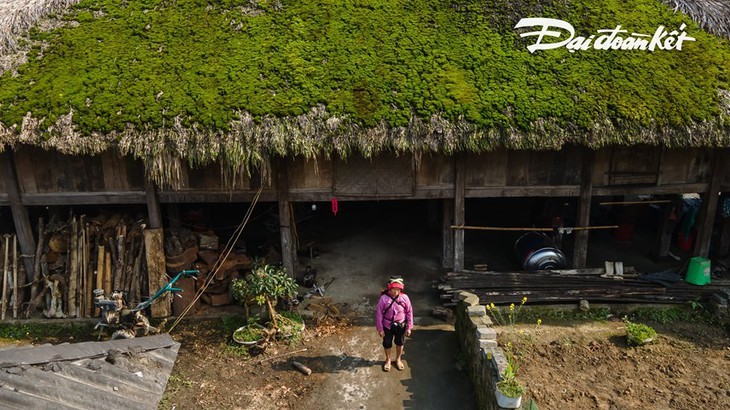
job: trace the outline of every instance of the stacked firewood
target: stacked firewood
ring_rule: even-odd
[[[30,301],[25,316],[30,316],[45,297],[44,317],[53,318],[98,316],[98,312],[94,308],[94,289],[102,289],[107,296],[115,289],[124,292],[128,301],[132,303],[139,302],[148,292],[148,283],[145,266],[144,225],[142,221],[136,221],[128,215],[116,214],[102,214],[91,219],[83,215],[79,217],[73,215],[66,221],[60,222],[52,220],[46,227],[40,219],[35,273],[37,278],[31,289]]]
[[[231,300],[230,285],[232,280],[243,276],[251,266],[251,261],[243,250],[233,249],[229,254],[219,242],[219,238],[211,231],[199,232],[193,232],[187,229],[169,229],[165,235],[165,254],[168,274],[173,275],[183,270],[194,269],[199,271],[195,284],[195,292],[204,289],[201,297],[203,301],[212,306],[220,306],[230,304]],[[184,291],[180,296],[185,300],[189,298],[190,292],[186,296]]]

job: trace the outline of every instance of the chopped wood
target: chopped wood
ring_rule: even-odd
[[[17,243],[17,234],[13,238],[13,300],[13,318],[17,320],[18,307],[19,303],[18,296],[18,266]]]
[[[312,370],[306,366],[298,362],[294,361],[293,360],[292,364],[295,368],[305,375],[309,376],[312,372]]]
[[[9,271],[8,267],[9,261],[9,243],[10,235],[4,235],[4,261],[3,268],[2,291],[2,303],[0,316],[0,320],[5,320],[7,297],[7,280]]]

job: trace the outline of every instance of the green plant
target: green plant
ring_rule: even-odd
[[[511,343],[508,343],[505,349],[505,357],[507,361],[507,365],[501,374],[501,379],[497,384],[497,388],[505,397],[516,398],[522,395],[525,389],[516,378],[517,371],[519,367],[517,360],[513,352]]]
[[[298,290],[298,286],[292,278],[288,276],[284,268],[267,264],[260,264],[256,263],[249,274],[243,279],[238,279],[233,281],[232,288],[233,298],[247,306],[251,303],[255,303],[258,305],[266,305],[271,320],[272,328],[277,328],[277,317],[275,306],[279,298],[290,298],[296,295]]]
[[[522,298],[521,303],[517,306],[513,303],[509,305],[508,310],[502,311],[506,309],[497,306],[493,303],[487,304],[486,308],[495,322],[499,325],[513,327],[517,321],[523,306],[528,301],[526,296]]]
[[[261,340],[264,336],[264,329],[261,325],[249,324],[238,329],[233,333],[234,340],[241,342],[255,342]]]
[[[653,341],[656,336],[656,331],[651,327],[645,324],[635,323],[625,320],[626,325],[627,339],[630,344],[634,345],[641,346],[650,342]]]

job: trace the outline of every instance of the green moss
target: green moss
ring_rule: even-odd
[[[632,130],[687,126],[720,118],[718,89],[729,90],[730,50],[729,42],[703,32],[689,18],[653,0],[568,0],[506,2],[499,0],[306,0],[262,1],[142,0],[138,1],[84,0],[66,18],[81,23],[46,33],[34,31],[32,37],[49,45],[42,52],[37,48],[16,76],[6,73],[0,80],[0,121],[6,128],[19,123],[29,111],[46,129],[73,109],[73,120],[81,134],[119,132],[131,126],[138,130],[169,128],[176,117],[186,126],[202,130],[227,132],[238,111],[250,113],[259,124],[267,118],[284,118],[302,115],[322,104],[330,115],[347,118],[352,127],[414,127],[414,117],[426,120],[437,114],[457,125],[464,121],[470,128],[452,148],[489,149],[497,145],[554,147],[591,132],[603,135],[595,126],[601,123],[614,140],[632,141]],[[686,22],[688,34],[698,39],[680,52],[598,51],[571,53],[564,49],[530,54],[525,47],[532,40],[520,39],[513,27],[520,18],[539,16],[563,19],[574,24],[577,33],[587,35],[619,24],[631,31],[651,33],[661,24],[672,29]],[[332,148],[372,150],[384,142],[353,142],[342,129],[334,141],[311,142],[309,148],[282,143],[280,153]],[[510,139],[515,129],[528,136],[519,145]]]

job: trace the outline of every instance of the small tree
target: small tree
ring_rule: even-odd
[[[247,305],[252,302],[260,305],[266,305],[271,319],[272,328],[277,328],[275,306],[279,298],[291,298],[297,295],[298,290],[298,286],[293,279],[286,272],[284,268],[267,264],[255,264],[250,273],[243,279],[234,280],[232,287],[233,291],[233,297],[238,301]]]

